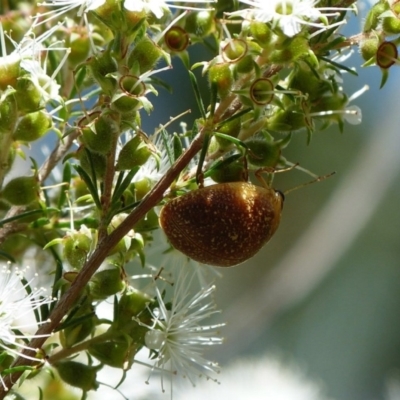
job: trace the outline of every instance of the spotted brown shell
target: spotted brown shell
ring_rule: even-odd
[[[279,226],[283,200],[282,194],[271,188],[266,188],[243,182],[217,184],[199,189],[185,194],[170,201],[162,208],[160,216],[160,223],[171,244],[177,249],[192,259],[205,264],[227,267],[239,264],[254,256],[273,235]]]

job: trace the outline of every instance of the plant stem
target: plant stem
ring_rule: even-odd
[[[68,348],[64,348],[48,358],[47,362],[51,365],[53,365],[58,362],[68,357],[81,351],[86,350],[93,344],[105,342],[108,339],[112,338],[113,334],[110,334],[110,332],[106,332],[101,334],[80,343],[72,347]]]

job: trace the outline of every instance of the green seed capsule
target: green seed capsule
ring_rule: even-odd
[[[2,192],[2,197],[8,202],[14,205],[28,205],[34,201],[39,199],[39,195],[40,187],[38,180],[36,176],[31,176],[29,177],[18,177],[11,180],[4,188]]]

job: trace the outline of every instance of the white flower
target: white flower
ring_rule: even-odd
[[[77,14],[78,17],[81,17],[88,12],[96,9],[103,5],[107,0],[52,0],[39,3],[37,5],[44,7],[54,7],[57,9],[43,13],[37,14],[36,18],[40,20],[39,24],[60,16],[74,9],[79,7]]]
[[[209,287],[210,282],[214,282],[216,278],[221,278],[222,276],[220,269],[212,266],[200,263],[191,259],[171,246],[164,232],[160,229],[153,232],[153,240],[149,242],[146,252],[146,260],[151,268],[157,273],[162,269],[163,275],[167,281],[171,279],[174,280],[176,276],[178,276],[182,269],[192,269],[197,276],[197,281],[200,287],[205,288]]]
[[[55,81],[55,77],[64,64],[68,56],[70,49],[63,47],[56,47],[56,44],[49,47],[44,46],[44,42],[52,36],[59,27],[56,25],[41,35],[36,37],[32,29],[27,32],[19,43],[15,42],[12,38],[6,35],[15,48],[10,55],[6,55],[4,46],[2,46],[3,52],[0,58],[1,73],[4,78],[7,74],[7,70],[12,71],[14,66],[18,65],[28,73],[27,77],[29,78],[42,95],[43,101],[56,100],[60,101],[59,92],[60,85]],[[47,54],[51,51],[60,51],[65,53],[58,66],[51,76],[47,75],[46,70]],[[0,23],[0,43],[4,43],[6,34],[4,32]],[[42,56],[44,53],[46,56],[43,61]]]
[[[319,28],[318,34],[322,30],[332,28],[335,24],[331,25],[327,22],[326,17],[335,15],[337,11],[347,10],[343,8],[326,7],[322,8],[315,7],[320,0],[240,0],[240,2],[253,7],[246,9],[237,11],[229,14],[233,16],[241,16],[246,19],[253,19],[262,22],[272,22],[272,28],[279,27],[286,36],[292,37],[300,32],[304,24],[310,27]]]
[[[148,14],[150,12],[154,14],[157,19],[159,19],[163,17],[166,11],[168,11],[169,7],[172,8],[188,10],[202,10],[202,8],[192,7],[187,6],[187,3],[204,4],[213,3],[217,0],[193,0],[189,1],[183,0],[174,1],[166,0],[167,1],[159,0],[125,0],[124,6],[127,10],[137,12],[144,11]],[[176,3],[184,3],[183,6],[176,5]]]
[[[164,13],[168,8],[165,1],[159,0],[125,0],[124,7],[128,10],[134,12],[139,12],[144,11],[147,13],[152,12],[157,19],[163,18]]]
[[[10,269],[9,265],[3,266],[0,270],[0,347],[8,353],[12,355],[19,356],[39,362],[39,358],[33,358],[21,353],[22,350],[29,349],[36,353],[36,349],[29,348],[22,340],[39,337],[31,334],[32,328],[36,330],[38,323],[34,322],[33,315],[43,306],[52,302],[51,298],[43,296],[44,288],[33,288],[31,285],[34,280],[24,281],[23,271],[16,268]],[[1,382],[4,385],[2,378],[0,377]]]
[[[168,9],[168,7],[189,10],[201,10],[201,8],[189,7],[186,5],[187,3],[204,4],[216,2],[213,0],[197,0],[187,1],[183,0],[173,1],[165,0],[167,1],[159,0],[124,0],[124,6],[128,11],[139,12],[144,11],[147,13],[152,12],[156,18],[160,19]],[[106,3],[106,0],[51,0],[38,4],[47,7],[60,7],[60,8],[41,14],[37,14],[37,18],[45,19],[45,21],[62,15],[75,8],[79,8],[77,14],[80,17],[92,10],[94,10]],[[186,3],[182,6],[179,6],[174,3],[179,3],[179,2]],[[169,2],[174,4],[168,5]]]
[[[3,65],[12,62],[30,59],[40,61],[42,53],[45,53],[49,51],[57,51],[61,50],[63,51],[68,50],[65,48],[53,47],[47,48],[43,43],[52,36],[59,27],[58,25],[54,26],[39,36],[36,36],[33,31],[33,27],[25,34],[19,43],[16,42],[9,36],[3,30],[2,24],[0,24],[0,43],[5,44],[5,35],[14,47],[14,49],[11,54],[7,55],[6,50],[4,45],[2,45],[2,52],[0,60],[0,64]]]
[[[203,321],[218,312],[215,308],[214,302],[210,297],[214,290],[214,286],[202,289],[195,294],[191,294],[192,284],[195,274],[183,267],[174,285],[174,294],[170,303],[166,303],[163,296],[158,288],[156,288],[156,295],[158,303],[158,308],[152,312],[153,325],[145,336],[145,343],[148,348],[157,352],[154,367],[165,371],[187,377],[194,386],[196,377],[203,374],[208,378],[215,379],[209,376],[219,372],[218,365],[205,359],[202,354],[202,346],[209,346],[223,343],[217,330],[225,324],[209,325],[201,325]]]
[[[36,60],[21,60],[21,68],[28,72],[29,72],[29,79],[39,91],[44,102],[57,99],[60,101],[59,94],[60,85],[56,82],[54,78],[47,75],[46,72]]]

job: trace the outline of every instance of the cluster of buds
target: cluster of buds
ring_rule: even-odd
[[[365,66],[378,65],[382,72],[381,88],[385,84],[388,78],[389,68],[395,64],[399,64],[398,55],[398,45],[400,37],[400,2],[396,0],[380,0],[371,7],[365,21],[362,34],[363,38],[360,44],[361,55],[365,61]]]
[[[0,227],[1,256],[21,264],[33,250],[48,261],[37,267],[43,276],[51,276],[52,314],[34,338],[35,348],[42,348],[49,368],[54,368],[63,381],[84,391],[99,390],[97,374],[105,365],[128,371],[137,360],[140,350],[147,349],[151,366],[170,375],[185,375],[193,384],[199,372],[213,380],[219,366],[201,357],[202,346],[220,344],[219,329],[223,324],[203,325],[203,321],[216,312],[210,296],[214,290],[215,270],[200,264],[231,265],[246,260],[268,240],[278,227],[283,198],[270,188],[255,189],[247,181],[250,172],[265,171],[269,186],[276,171],[298,167],[283,155],[293,136],[304,133],[308,143],[315,132],[336,123],[342,132],[346,123],[361,123],[361,110],[348,104],[353,98],[342,87],[341,74],[352,71],[343,61],[353,45],[359,44],[366,64],[377,64],[384,72],[397,61],[397,39],[386,39],[400,33],[397,1],[381,0],[369,12],[362,35],[348,39],[337,32],[356,9],[357,0],[199,0],[188,1],[116,0],[64,0],[16,2],[10,0],[0,22],[0,199],[2,219]],[[218,251],[211,257],[200,257],[197,264],[189,257],[209,249],[202,238],[215,234],[206,227],[191,237],[207,208],[218,215],[220,208],[195,193],[215,193],[201,188],[214,182],[216,195],[227,201],[221,187],[233,198],[240,198],[241,223],[224,231],[235,244],[237,226],[242,230],[265,229],[254,216],[257,210],[248,206],[246,194],[252,192],[267,214],[258,213],[268,231],[251,254],[230,254],[248,246],[247,241],[231,248],[222,241],[230,261],[218,260]],[[192,121],[190,130],[182,120],[180,132],[170,130],[170,120],[146,133],[142,120],[158,118],[151,98],[170,86],[161,78],[181,61],[188,73],[184,78],[191,82],[200,117]],[[31,345],[2,370],[3,398],[6,388],[34,363]],[[190,222],[171,209],[161,214],[175,235],[168,242],[159,225],[160,207],[187,193],[187,210],[197,209]],[[10,178],[8,174],[29,149],[46,150],[55,139],[57,143],[42,165],[31,156],[33,173]],[[106,300],[114,303],[112,315],[102,319],[96,310]],[[191,58],[199,45],[210,50],[206,59],[192,64]],[[191,248],[181,254],[170,245],[185,240]],[[175,102],[180,99],[180,86],[170,88]],[[82,352],[88,355],[88,363],[71,359]],[[44,345],[47,337],[54,330],[53,343]],[[184,104],[177,120],[186,118]],[[225,209],[227,220],[236,209]],[[271,198],[276,204],[271,212]]]

